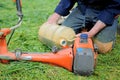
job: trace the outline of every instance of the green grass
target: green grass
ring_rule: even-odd
[[[101,54],[99,54],[98,59],[97,66],[95,69],[94,74],[88,77],[76,75],[74,73],[70,72],[67,70],[60,67],[52,66],[50,65],[37,62],[18,61],[13,61],[8,64],[1,64],[0,62],[0,80],[120,80],[119,78],[120,74],[120,37],[118,34],[115,47],[112,51],[105,55]],[[55,7],[58,3],[59,0],[35,0],[22,0],[22,8],[24,16],[23,21],[23,22],[20,28],[16,29],[15,33],[12,38],[9,46],[8,47],[10,51],[14,51],[15,49],[19,48],[24,51],[31,52],[45,52],[50,51],[46,46],[39,42],[38,35],[39,26],[45,22],[49,16],[49,15],[53,13]],[[16,24],[17,20],[16,11],[16,7],[12,0],[0,0],[0,28],[6,27],[10,27]],[[9,38],[9,37],[10,36],[6,37]]]

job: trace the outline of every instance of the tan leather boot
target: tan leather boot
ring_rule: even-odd
[[[98,52],[102,53],[106,53],[112,50],[113,42],[113,41],[105,43],[101,42],[98,40],[94,39],[94,43],[98,46]]]

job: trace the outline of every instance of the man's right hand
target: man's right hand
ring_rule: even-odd
[[[58,21],[61,16],[59,14],[55,13],[53,13],[48,19],[46,23],[53,24],[57,24]]]

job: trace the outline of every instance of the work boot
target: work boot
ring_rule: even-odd
[[[98,47],[98,52],[100,53],[104,53],[104,54],[112,50],[113,45],[113,41],[105,43],[101,42],[100,41],[95,39],[94,42]]]

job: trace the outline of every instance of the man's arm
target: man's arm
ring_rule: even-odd
[[[105,27],[109,25],[113,25],[112,24],[114,20],[116,15],[117,16],[119,13],[120,15],[120,0],[114,0],[102,11],[101,11],[98,17],[98,20],[91,30],[88,32],[89,37],[93,37],[94,36],[101,30]]]
[[[106,24],[99,20],[98,20],[91,30],[88,32],[88,36],[91,37],[95,36],[96,34],[106,26]]]
[[[117,16],[119,13],[120,15],[120,0],[112,0],[112,1],[105,9],[100,12],[98,16],[98,20],[91,30],[89,32],[85,32],[87,33],[89,37],[93,37],[94,36],[101,30],[105,27],[111,25],[112,25],[112,24],[114,20],[116,15]],[[77,34],[77,36],[79,35],[81,34]]]
[[[88,32],[82,32],[88,34],[88,37],[93,37],[101,30],[106,26],[106,24],[99,20],[98,20],[91,30]],[[81,33],[80,33],[76,35],[77,37],[81,35]]]
[[[54,11],[54,13],[49,17],[47,22],[53,24],[53,23],[57,23],[57,22],[61,16],[66,16],[70,13],[69,12],[74,5],[76,1],[77,0],[61,0]]]

